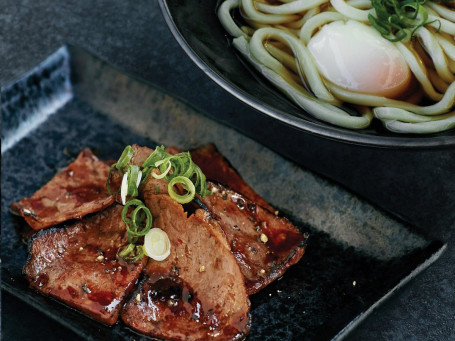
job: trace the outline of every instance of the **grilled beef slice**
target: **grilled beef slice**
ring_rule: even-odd
[[[225,185],[237,192],[241,193],[245,196],[259,205],[273,212],[272,206],[268,203],[247,184],[224,156],[220,154],[213,144],[208,144],[208,145],[195,149],[190,152],[192,159],[201,169],[207,178],[214,181]]]
[[[304,253],[307,236],[299,232],[297,228],[285,218],[279,217],[238,193],[220,184],[208,182],[208,188],[213,194],[200,199],[207,208],[214,219],[218,221],[226,237],[232,252],[236,258],[246,282],[247,291],[249,295],[256,293],[271,282],[282,275],[288,268],[299,260]]]
[[[99,211],[111,205],[114,201],[114,197],[108,194],[106,187],[106,182],[109,170],[109,166],[95,157],[89,149],[85,149],[79,155],[76,160],[65,169],[52,178],[47,184],[40,189],[30,198],[25,198],[16,203],[12,204],[12,209],[23,216],[29,225],[35,230],[41,229],[58,224],[73,218],[79,219],[88,214]]]
[[[120,246],[127,244],[125,225],[121,218],[122,205],[114,205],[94,215],[88,216],[66,228],[52,228],[41,231],[31,239],[29,260],[23,269],[32,287],[44,294],[52,296],[104,323],[110,325],[115,323],[122,305],[125,298],[136,282],[145,264],[145,259],[132,264],[128,264],[116,259],[116,254]]]
[[[191,151],[192,159],[201,169],[208,178],[224,181],[233,186],[248,193],[249,197],[266,204],[266,208],[234,190],[223,185],[208,181],[208,189],[214,193],[204,198],[199,198],[203,205],[218,222],[234,256],[237,260],[245,280],[248,295],[254,294],[282,275],[289,267],[298,262],[305,252],[305,243],[307,236],[303,235],[296,227],[285,218],[278,217],[272,213],[272,207],[267,203],[249,186],[245,182],[213,145],[210,145]],[[147,185],[149,192],[167,193],[167,183],[154,181]],[[133,158],[143,161],[153,150],[135,145],[135,152]],[[177,153],[179,149],[173,148]]]
[[[250,329],[249,301],[239,266],[231,253],[218,225],[204,210],[198,210],[188,218],[182,206],[165,194],[156,194],[157,181],[153,180],[143,192],[146,204],[150,209],[154,218],[153,226],[158,227],[167,232],[171,243],[171,252],[169,257],[161,262],[150,259],[145,270],[145,278],[123,309],[121,315],[123,321],[133,329],[150,336],[172,340],[235,340],[243,338]]]

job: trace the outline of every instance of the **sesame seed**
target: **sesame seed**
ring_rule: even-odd
[[[265,272],[264,268],[263,270],[262,268],[260,271],[261,274],[264,274]]]
[[[203,265],[201,266],[200,267],[199,272],[205,272],[205,266]]]
[[[79,251],[82,251],[83,249],[83,247],[81,247],[80,246]]]
[[[264,243],[267,243],[268,242],[268,238],[263,232],[260,236],[260,240]]]
[[[140,302],[141,297],[140,294],[137,294],[136,297],[136,301],[139,302]]]
[[[279,213],[279,212],[277,209],[274,213],[277,217]]]
[[[99,261],[103,261],[104,260],[104,256],[102,255],[98,256],[96,259]]]

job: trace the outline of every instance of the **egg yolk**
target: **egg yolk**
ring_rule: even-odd
[[[382,37],[374,28],[351,20],[346,22],[338,21],[326,25],[308,42],[308,48],[315,61],[320,73],[329,81],[343,88],[361,93],[392,98],[397,98],[408,88],[411,80],[411,73],[405,60],[397,48],[390,42]]]

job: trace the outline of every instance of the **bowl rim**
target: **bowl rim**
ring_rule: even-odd
[[[249,106],[261,113],[267,115],[299,130],[328,139],[334,140],[345,143],[372,147],[402,149],[426,149],[455,147],[455,136],[430,136],[426,135],[410,137],[408,136],[375,136],[356,133],[356,130],[343,130],[337,127],[323,122],[319,123],[313,122],[288,114],[279,111],[261,103],[256,97],[251,95],[233,84],[230,80],[225,78],[217,73],[208,65],[203,60],[192,48],[182,34],[174,20],[168,5],[168,0],[159,0],[160,9],[167,25],[177,42],[193,62],[211,79],[223,89]]]

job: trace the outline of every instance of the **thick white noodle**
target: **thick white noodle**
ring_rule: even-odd
[[[287,24],[286,25],[292,28],[300,30],[304,23],[312,17],[320,13],[320,9],[319,7],[315,7],[315,8],[308,10],[302,17],[302,18],[297,21],[292,22]]]
[[[427,96],[431,98],[432,100],[437,101],[442,98],[442,94],[438,93],[434,88],[429,79],[427,75],[426,69],[422,61],[418,58],[416,53],[407,46],[400,42],[395,43],[395,44],[405,59],[409,67],[416,78],[421,85],[423,89]]]
[[[375,117],[381,120],[396,120],[410,123],[429,122],[449,118],[455,116],[455,112],[440,115],[436,116],[425,116],[416,114],[399,108],[387,107],[378,107],[373,110]]]
[[[248,18],[259,23],[272,24],[276,24],[285,23],[297,20],[301,17],[295,15],[287,15],[269,14],[265,14],[260,12],[255,8],[254,4],[254,0],[242,0],[242,8]]]
[[[340,102],[332,96],[323,83],[312,56],[304,44],[302,44],[300,40],[293,36],[276,28],[262,28],[257,30],[251,38],[249,47],[252,55],[256,60],[278,73],[283,72],[283,65],[273,57],[270,54],[264,47],[264,41],[272,38],[287,44],[292,50],[295,56],[296,62],[300,71],[306,78],[309,86],[317,98],[322,99],[329,103],[336,104]]]
[[[314,16],[307,21],[302,27],[299,34],[300,39],[306,44],[308,44],[312,36],[314,31],[319,27],[330,22],[341,20],[345,20],[348,19],[341,14],[336,12],[324,12]]]
[[[447,57],[451,59],[453,61],[455,61],[455,44],[453,40],[451,41],[442,36],[443,35],[436,34],[436,37],[440,45],[443,49]]]
[[[294,72],[294,73],[299,74],[299,71],[294,56],[287,53],[281,49],[271,44],[267,44],[266,48],[270,53],[273,56],[281,62],[288,68]]]
[[[329,2],[329,0],[299,0],[291,2],[280,5],[269,5],[264,3],[258,2],[256,4],[257,9],[263,12],[273,14],[297,14],[308,10],[321,5],[322,4]]]
[[[422,27],[417,30],[416,34],[420,39],[425,49],[430,56],[434,64],[436,70],[439,76],[445,81],[449,83],[455,81],[455,77],[454,76],[449,69],[445,55],[437,39],[428,29]]]
[[[335,85],[327,83],[328,87],[335,96],[349,103],[379,107],[383,106],[400,108],[406,110],[422,115],[430,115],[428,116],[438,115],[446,113],[454,106],[455,100],[455,82],[448,87],[446,92],[440,101],[427,106],[421,106],[406,102],[378,96],[355,93],[341,88]]]
[[[375,13],[374,9],[363,10],[349,5],[343,0],[330,0],[330,1],[332,5],[338,12],[351,19],[363,22],[367,22],[369,21],[368,16],[368,14],[373,14]]]
[[[300,107],[317,118],[335,125],[352,129],[366,128],[374,117],[382,121],[387,129],[400,133],[427,134],[455,128],[455,113],[453,109],[455,102],[455,12],[437,3],[429,2],[424,5],[428,12],[428,21],[434,22],[417,30],[416,34],[422,47],[409,42],[400,42],[394,43],[404,58],[420,87],[406,101],[353,92],[331,83],[321,76],[311,55],[306,46],[315,32],[324,25],[333,21],[350,19],[368,23],[368,14],[376,15],[370,0],[280,0],[280,4],[271,5],[265,1],[247,0],[225,0],[219,9],[218,14],[220,21],[230,35],[234,36],[233,45],[260,73]],[[251,27],[239,27],[232,18],[231,11],[241,6],[242,16]],[[354,116],[339,107],[341,101],[355,105],[360,116]],[[414,103],[419,103],[422,96],[430,98],[435,103],[423,107]],[[333,8],[327,10],[326,6],[320,6],[330,1]],[[291,55],[283,45],[293,50]],[[434,69],[427,67],[434,64]],[[310,93],[304,86],[308,86]]]
[[[453,36],[455,35],[455,23],[449,21],[440,17],[435,15],[429,14],[428,17],[428,22],[432,22],[432,23],[428,25],[438,30],[438,28],[440,32],[444,32],[449,34]]]
[[[226,0],[221,5],[218,10],[218,17],[221,23],[226,30],[231,36],[235,37],[244,36],[248,35],[239,27],[237,25],[234,21],[230,13],[234,9],[240,7],[240,0]]]
[[[425,7],[428,7],[432,9],[443,18],[444,18],[453,22],[455,22],[455,11],[451,10],[450,10],[446,7],[440,5],[431,1],[427,1],[429,2],[426,2]]]
[[[257,62],[250,52],[248,41],[242,37],[233,39],[233,44],[252,65],[267,79],[276,86],[292,100],[302,108],[317,118],[335,125],[352,129],[362,129],[369,126],[373,117],[372,113],[367,111],[360,116],[352,116],[341,109],[325,102],[317,99],[306,91],[303,87],[297,84],[292,85],[277,73],[261,64]]]
[[[445,82],[433,69],[429,69],[428,72],[429,78],[431,82],[438,92],[444,93],[446,92],[448,87],[450,84]]]
[[[387,120],[383,121],[384,126],[389,130],[393,132],[399,133],[422,134],[427,134],[440,132],[455,128],[455,116],[437,121],[413,123],[403,122],[396,120]]]
[[[345,2],[350,6],[360,9],[371,9],[372,7],[371,0],[349,0]]]

